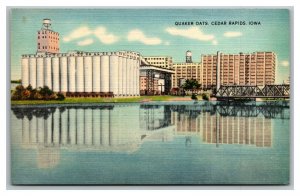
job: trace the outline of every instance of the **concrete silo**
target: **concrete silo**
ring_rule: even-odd
[[[94,55],[92,58],[93,72],[92,70],[93,78],[92,85],[93,87],[92,92],[97,93],[101,92],[100,91],[100,56],[98,55]]]
[[[92,64],[92,57],[90,56],[84,56],[84,62],[83,60],[84,64],[84,92],[87,93],[91,93],[92,91],[92,73],[93,69]]]
[[[122,69],[123,63],[123,58],[124,57],[120,56],[118,58],[118,92],[119,96],[123,96],[123,90],[122,85],[123,77],[123,73],[122,71],[123,67]]]
[[[36,88],[36,58],[33,56],[32,55],[29,59],[29,84],[33,87],[31,88]]]
[[[109,92],[113,92],[114,96],[118,96],[119,92],[118,91],[118,76],[119,78],[118,69],[118,57],[114,52],[109,58],[109,63],[110,67],[109,72]]]
[[[65,56],[61,56],[60,59],[60,91],[66,93],[64,92],[68,92],[68,77],[67,79],[68,75],[67,62],[67,57]]]
[[[83,92],[84,92],[84,71],[83,62],[83,58],[80,54],[80,56],[76,56],[76,92],[80,93]]]
[[[44,60],[44,85],[47,86],[51,89],[52,89],[52,61],[50,56],[46,56]]]
[[[107,55],[102,55],[100,61],[101,66],[100,75],[100,86],[101,92],[107,93],[108,91],[109,93],[109,56]]]
[[[21,77],[22,79],[22,84],[25,88],[26,87],[29,85],[29,58],[25,56],[23,56],[21,61],[22,69],[21,67],[22,71],[22,75],[21,73],[22,77]]]
[[[53,80],[52,82],[53,86],[52,90],[55,92],[59,92],[60,91],[60,87],[59,74],[60,76],[59,69],[59,58],[58,56],[54,56],[52,59],[52,76]]]
[[[38,57],[37,60],[36,73],[37,71],[37,88],[45,86],[44,85],[44,58],[42,57]]]
[[[69,87],[68,92],[75,93],[76,91],[76,61],[75,56],[69,56],[68,59],[68,85]]]

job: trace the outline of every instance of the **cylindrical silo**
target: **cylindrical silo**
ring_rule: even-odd
[[[26,88],[29,84],[29,58],[27,57],[23,57],[21,61],[22,67],[22,85]]]
[[[140,69],[139,71],[140,65],[140,61],[141,60],[137,59],[136,64],[136,95],[139,96],[140,96]]]
[[[69,87],[68,92],[76,92],[76,61],[74,56],[69,56],[68,59],[68,85]]]
[[[119,96],[123,96],[123,90],[122,86],[123,80],[123,72],[122,68],[123,64],[123,57],[119,56],[118,59],[118,90]]]
[[[31,84],[32,88],[36,88],[36,58],[34,57],[30,57],[29,60],[29,84]]]
[[[109,81],[109,56],[107,55],[102,55],[100,61],[101,66],[100,71],[100,88],[101,92],[109,92],[109,84],[110,86]]]
[[[52,90],[55,92],[59,92],[60,90],[59,86],[60,88],[59,74],[59,58],[57,57],[53,57],[52,60],[52,77],[53,81],[52,82],[53,86]]]
[[[68,92],[68,78],[66,77],[68,77],[67,73],[68,75],[67,64],[67,58],[66,56],[62,56],[61,58],[60,56],[60,91],[63,92]]]
[[[50,88],[51,90],[52,88],[52,64],[51,57],[46,57],[44,61],[44,85]]]
[[[83,57],[81,56],[77,56],[76,59],[76,92],[84,92],[84,72],[83,61]]]
[[[126,57],[122,57],[123,61],[122,59],[122,70],[123,74],[122,81],[122,88],[123,96],[127,96],[128,91],[127,90],[127,68],[126,70],[127,66],[127,59]]]
[[[114,96],[118,96],[118,76],[118,56],[115,54],[114,54],[109,57],[110,70],[109,71],[109,92],[113,92]]]
[[[128,78],[128,92],[129,96],[132,96],[133,92],[132,89],[133,91],[133,85],[132,87],[133,81],[133,74],[132,76],[133,71],[132,71],[133,69],[133,65],[132,67],[133,63],[133,60],[131,56],[130,59],[127,60],[127,63],[128,75],[129,73]]]
[[[84,92],[88,92],[86,93],[92,92],[92,76],[93,78],[92,72],[93,70],[92,65],[92,57],[90,56],[85,56],[84,59]]]
[[[93,92],[95,92],[99,93],[100,91],[100,56],[98,55],[96,55],[92,57],[93,71],[93,85],[92,83],[93,88]]]
[[[136,68],[136,58],[135,56],[132,60],[132,96],[136,96],[135,91],[136,76],[136,70],[135,72]]]
[[[37,88],[45,86],[44,85],[44,58],[42,57],[38,57],[37,60]]]

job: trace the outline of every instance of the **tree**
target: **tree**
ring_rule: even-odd
[[[193,79],[187,79],[183,85],[182,86],[183,89],[186,90],[191,90],[193,92],[195,90],[200,88],[201,87],[201,83],[200,85],[197,80]]]

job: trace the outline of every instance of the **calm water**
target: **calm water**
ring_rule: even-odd
[[[255,103],[244,105],[224,105],[220,103],[198,102],[172,103],[112,104],[97,104],[57,106],[13,107],[11,111],[11,176],[13,184],[285,184],[289,183],[289,149],[290,125],[289,106],[284,103]]]

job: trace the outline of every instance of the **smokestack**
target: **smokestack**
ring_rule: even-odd
[[[217,71],[216,76],[216,82],[217,82],[216,86],[216,90],[218,90],[220,87],[220,81],[221,83],[220,78],[220,60],[221,54],[218,50],[217,54],[217,58],[216,71]]]

